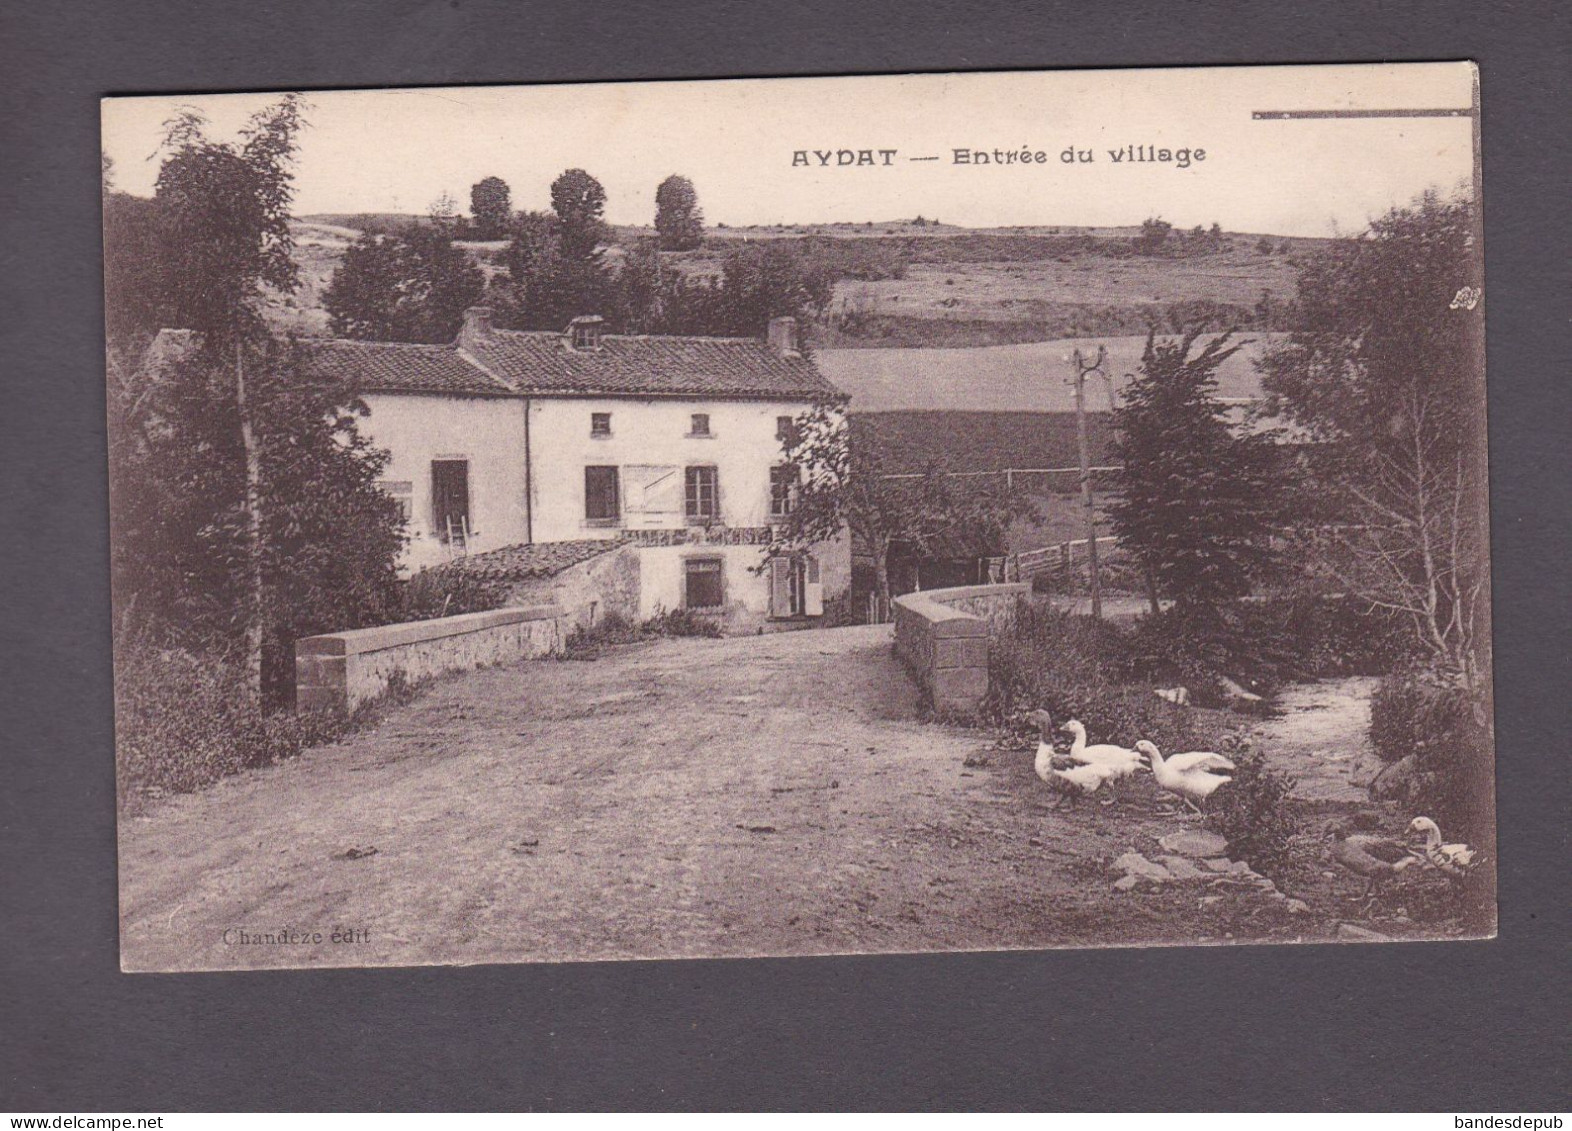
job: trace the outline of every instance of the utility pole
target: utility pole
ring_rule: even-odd
[[[1087,538],[1092,616],[1098,620],[1101,616],[1100,576],[1094,503],[1091,480],[1091,466],[1087,430],[1084,389],[1087,376],[1092,373],[1101,373],[1106,354],[1105,346],[1099,345],[1096,360],[1087,365],[1079,348],[1075,349],[1072,360],[1076,371],[1073,377],[1074,398],[1076,417],[1081,501],[1084,509]]]

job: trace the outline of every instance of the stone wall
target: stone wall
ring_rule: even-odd
[[[630,621],[640,620],[641,568],[640,553],[634,546],[623,545],[562,570],[550,577],[526,580],[514,584],[508,593],[507,606],[557,605],[568,622],[568,628],[593,625],[610,613],[615,613]]]
[[[998,635],[1013,616],[1017,602],[1031,591],[1026,583],[959,587],[907,594],[893,600],[895,651],[913,674],[937,711],[971,713],[982,705],[988,694],[989,637]]]
[[[317,636],[296,640],[296,710],[351,709],[383,692],[395,671],[411,681],[487,665],[543,656],[560,648],[573,623],[556,604],[538,604]]]

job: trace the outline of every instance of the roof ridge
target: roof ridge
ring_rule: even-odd
[[[459,359],[470,365],[495,382],[509,392],[517,392],[515,385],[505,379],[485,365],[469,351],[456,343],[451,348]]]

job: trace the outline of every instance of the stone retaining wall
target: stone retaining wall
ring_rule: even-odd
[[[542,656],[559,649],[573,624],[557,604],[536,604],[310,637],[296,640],[296,710],[350,709],[382,692],[395,671],[410,681],[480,666]]]
[[[893,600],[895,650],[928,695],[935,710],[969,714],[981,706],[988,694],[989,636],[998,634],[1013,616],[1017,601],[1031,592],[1026,583],[958,587],[907,594]]]

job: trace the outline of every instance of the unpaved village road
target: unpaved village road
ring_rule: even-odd
[[[1051,813],[1026,755],[993,752],[979,733],[916,722],[917,693],[891,654],[886,625],[722,640],[676,639],[612,648],[591,662],[530,661],[444,680],[367,732],[275,767],[243,774],[196,794],[168,798],[121,824],[122,954],[126,970],[401,964],[995,948],[1224,936],[1223,907],[1195,921],[1194,902],[1110,893],[1107,860],[1127,850],[1154,851],[1155,837],[1180,826],[1146,806]],[[322,932],[321,945],[239,945],[240,934],[279,931]],[[1253,906],[1245,911],[1257,938],[1307,926],[1262,923]]]

